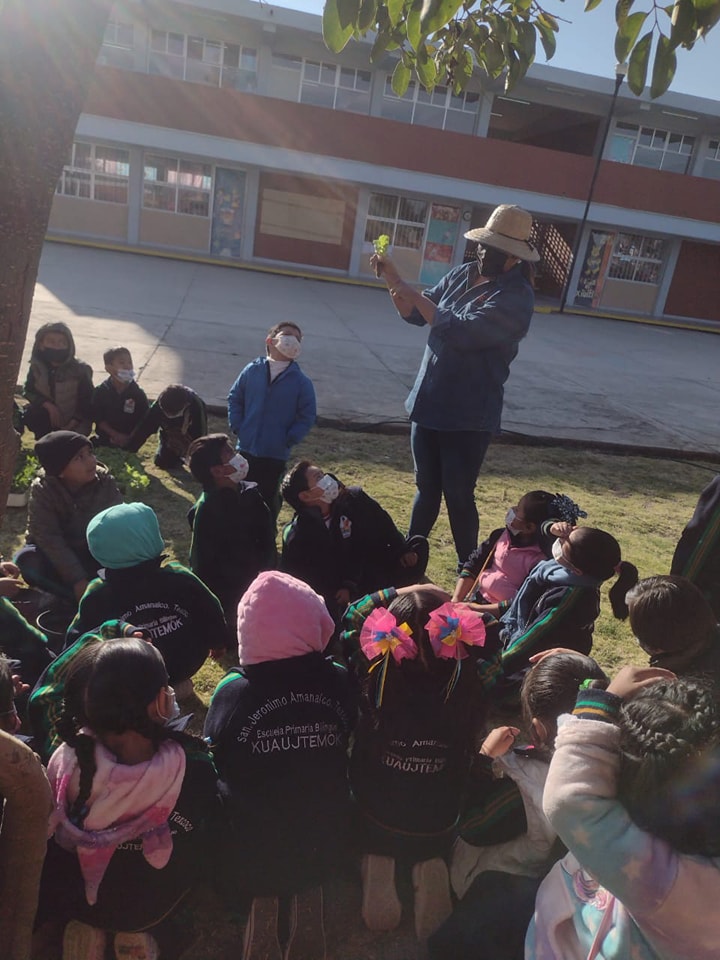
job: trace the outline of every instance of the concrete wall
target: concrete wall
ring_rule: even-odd
[[[128,226],[128,205],[104,202],[59,195],[55,195],[52,208],[48,229],[51,232],[112,239],[126,241]]]

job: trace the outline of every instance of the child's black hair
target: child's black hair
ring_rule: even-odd
[[[295,322],[289,321],[285,321],[276,324],[271,327],[266,335],[266,339],[275,337],[287,328],[291,328],[299,334],[300,341],[302,338],[302,330]]]
[[[79,732],[82,726],[89,728],[100,742],[109,734],[121,734],[132,730],[147,738],[157,747],[163,740],[172,739],[184,745],[207,751],[207,746],[203,741],[153,721],[148,714],[148,708],[161,690],[168,685],[168,675],[162,656],[153,645],[142,639],[131,637],[92,643],[79,653],[66,682],[63,714],[57,725],[58,733],[76,751],[80,773],[79,793],[68,814],[71,821],[82,827],[96,769],[94,737]]]
[[[619,720],[621,757],[618,784],[618,797],[635,823],[643,829],[665,840],[680,853],[710,857],[720,857],[720,711],[710,688],[699,681],[679,678],[659,681],[648,686],[622,705]]]
[[[555,731],[558,717],[565,713],[572,713],[580,685],[587,680],[597,681],[603,687],[607,685],[608,678],[594,659],[579,653],[560,653],[547,656],[532,667],[523,680],[520,696],[524,721],[529,728],[534,717],[542,722],[551,736]]]
[[[131,359],[131,353],[128,347],[118,345],[104,350],[103,357],[103,362],[105,366],[113,362],[119,355],[127,355],[127,357]]]
[[[194,478],[206,488],[213,485],[212,467],[221,465],[221,454],[229,442],[228,435],[220,433],[215,433],[198,438],[192,442],[188,450],[189,468]]]
[[[608,592],[614,617],[625,620],[628,614],[628,607],[625,599],[627,591],[638,582],[638,572],[635,566],[621,559],[620,545],[612,535],[596,528],[582,526],[574,529],[568,541],[570,563],[583,573],[600,581],[606,581],[617,574],[618,578]]]
[[[518,501],[518,506],[522,505],[523,514],[526,522],[530,522],[539,527],[545,521],[552,517],[551,506],[554,495],[546,491],[538,490],[528,492]]]
[[[297,462],[285,476],[282,481],[281,490],[282,496],[286,501],[295,511],[299,511],[303,506],[298,494],[308,490],[307,471],[312,464],[309,460],[302,460]]]
[[[697,651],[704,648],[713,638],[717,629],[716,618],[712,608],[699,588],[687,578],[674,575],[658,576],[642,579],[626,594],[630,626],[641,647],[650,654],[679,653],[693,649]]]

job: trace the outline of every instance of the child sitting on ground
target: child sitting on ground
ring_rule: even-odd
[[[268,508],[255,483],[245,481],[248,465],[243,456],[232,449],[226,434],[213,434],[194,441],[189,450],[189,466],[194,478],[203,485],[203,492],[188,514],[192,535],[190,554],[190,568],[219,599],[223,607],[229,631],[234,635],[237,605],[248,586],[261,571],[274,568],[276,560],[275,527]]]
[[[40,891],[39,922],[51,920],[64,922],[63,960],[102,960],[108,931],[114,936],[115,958],[141,957],[150,960],[167,954],[164,949],[172,912],[200,880],[208,878],[217,854],[212,831],[221,822],[216,773],[205,745],[198,739],[172,730],[166,725],[178,709],[160,652],[142,639],[130,638],[88,647],[68,682],[61,728],[65,743],[51,756],[47,773],[55,797],[54,839],[50,841]]]
[[[257,358],[244,368],[231,388],[228,397],[228,413],[230,429],[237,437],[237,449],[249,463],[248,479],[257,483],[275,521],[279,513],[282,501],[279,490],[291,448],[303,440],[315,423],[316,415],[315,392],[311,381],[302,371],[296,361],[301,349],[302,332],[296,324],[287,321],[274,325],[265,338],[266,356]]]
[[[640,646],[650,656],[650,666],[666,668],[683,677],[697,677],[707,682],[720,691],[720,630],[711,606],[697,586],[683,577],[670,575],[650,577],[639,581],[626,595],[630,626]]]
[[[68,430],[58,430],[45,435],[35,446],[35,453],[45,473],[33,481],[30,490],[26,544],[16,556],[15,561],[26,583],[59,596],[75,605],[83,594],[90,579],[96,576],[99,565],[89,552],[86,541],[86,530],[91,519],[106,508],[122,502],[122,496],[107,468],[96,461],[91,443],[86,436]]]
[[[334,625],[321,599],[308,585],[275,570],[261,573],[245,593],[238,607],[237,626],[239,670],[233,670],[220,682],[212,698],[204,727],[220,774],[220,788],[233,829],[227,836],[224,886],[236,904],[238,893],[254,897],[244,939],[243,960],[289,957],[293,960],[322,960],[325,956],[322,884],[345,859],[349,828],[349,793],[347,779],[347,748],[355,717],[355,699],[347,669],[324,655]],[[281,952],[278,935],[278,896],[291,895],[286,953]]]
[[[523,677],[529,668],[530,657],[547,649],[562,647],[588,655],[592,648],[594,625],[600,611],[600,584],[614,576],[618,578],[608,593],[615,618],[626,619],[628,612],[624,594],[638,581],[638,570],[631,564],[622,560],[620,546],[613,536],[599,529],[582,526],[557,539],[553,546],[553,559],[538,564],[531,572],[508,610],[499,620],[499,639],[502,646],[500,658],[483,665],[485,681],[489,684],[500,679],[495,693],[498,698],[511,701],[517,698]]]
[[[226,626],[222,609],[217,599],[191,571],[174,561],[165,562],[164,545],[156,514],[149,506],[139,503],[118,505],[102,512],[88,525],[87,540],[90,551],[104,571],[104,578],[94,580],[81,600],[77,615],[67,631],[66,648],[82,634],[111,619],[119,619],[132,623],[148,637],[162,654],[171,682],[184,696],[188,685],[180,686],[199,670],[211,649],[217,652],[226,647]]]
[[[412,865],[415,931],[421,942],[436,930],[451,912],[449,881],[445,858],[456,835],[456,826],[483,711],[475,664],[485,639],[483,619],[465,606],[448,603],[449,596],[433,586],[419,586],[395,598],[386,610],[379,606],[367,616],[360,633],[360,646],[368,665],[362,685],[360,712],[350,763],[350,781],[358,812],[358,841],[362,852],[363,920],[370,930],[392,930],[401,922],[401,905],[395,886],[396,860]]]
[[[505,526],[493,531],[484,543],[474,551],[464,564],[453,595],[453,601],[466,600],[484,605],[488,612],[498,617],[508,608],[529,573],[538,563],[551,557],[553,540],[561,533],[567,535],[585,513],[567,495],[553,494],[543,491],[531,491],[523,496],[516,506],[508,510]]]
[[[61,322],[44,324],[37,330],[30,360],[30,366],[23,390],[23,395],[29,402],[23,414],[24,423],[34,434],[37,440],[54,430],[71,430],[86,435],[90,432],[92,420],[91,411],[93,387],[91,366],[75,358],[75,346],[72,334],[68,326]]]
[[[716,914],[720,888],[720,715],[713,694],[698,681],[675,679],[667,670],[625,667],[605,690],[580,690],[573,716],[562,717],[544,795],[544,811],[571,853],[553,868],[540,887],[526,942],[527,960],[610,957],[644,960],[715,960],[720,954],[720,925]]]
[[[159,432],[158,448],[154,460],[155,465],[166,470],[176,469],[182,466],[192,441],[207,433],[207,415],[204,401],[191,389],[183,385],[173,384],[164,389],[132,433],[125,446],[128,451],[136,453],[152,434]]]
[[[147,398],[142,388],[137,383],[130,352],[126,347],[116,346],[105,351],[103,357],[105,368],[109,375],[105,381],[94,389],[92,399],[92,415],[97,431],[96,444],[124,447],[136,426],[141,422],[149,407]]]
[[[557,846],[556,834],[542,811],[542,796],[560,715],[573,710],[579,686],[592,680],[606,686],[607,678],[595,660],[576,653],[546,655],[527,673],[520,693],[524,725],[531,733],[532,747],[515,748],[519,728],[505,726],[494,729],[485,739],[475,760],[467,807],[460,821],[458,838],[452,852],[450,875],[453,889],[461,901],[450,918],[430,940],[430,955],[438,960],[457,955],[469,960],[522,960],[525,931],[531,917],[539,882],[551,866]]]
[[[309,584],[324,597],[329,611],[337,622],[350,601],[383,588],[404,586],[421,580],[427,567],[429,547],[424,536],[407,540],[397,528],[388,513],[359,486],[345,487],[319,467],[304,460],[297,463],[283,481],[282,490],[285,499],[296,512],[294,518],[283,530],[282,569]]]

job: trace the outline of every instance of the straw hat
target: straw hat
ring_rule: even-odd
[[[533,223],[532,215],[527,211],[515,205],[500,205],[493,212],[484,227],[472,229],[464,234],[465,238],[497,249],[525,261],[537,262],[541,257],[529,241]]]

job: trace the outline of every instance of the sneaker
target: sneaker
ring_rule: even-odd
[[[158,960],[160,954],[157,942],[151,934],[144,932],[120,932],[115,935],[114,942],[114,951],[116,960]]]
[[[106,941],[106,935],[105,931],[77,921],[70,921],[65,928],[63,938],[63,949],[62,956],[63,960],[104,960]]]
[[[362,917],[367,929],[377,932],[394,930],[400,924],[402,908],[395,886],[395,861],[392,857],[369,854],[364,856],[361,861],[362,882],[363,886]]]
[[[245,929],[242,960],[283,960],[283,955],[278,936],[278,899],[271,897],[253,899]]]
[[[432,935],[452,913],[452,905],[447,865],[443,859],[435,858],[414,864],[412,872],[412,879],[414,891],[414,908],[415,930],[418,941],[423,941]]]
[[[292,896],[290,906],[290,920],[288,941],[286,946],[284,960],[326,960],[326,945],[323,918],[323,893],[321,885]]]

